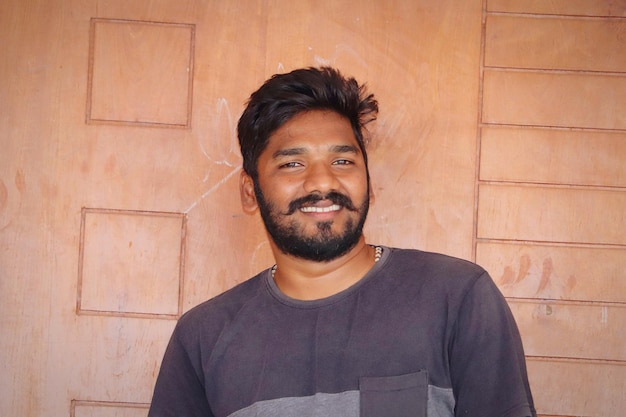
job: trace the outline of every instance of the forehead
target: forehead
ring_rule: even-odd
[[[318,145],[322,146],[327,145],[346,144],[357,145],[357,141],[354,134],[352,127],[348,119],[333,111],[325,110],[314,110],[300,113],[293,117],[282,126],[271,134],[269,139],[268,148],[275,149],[285,147],[289,147],[298,144],[313,146]]]

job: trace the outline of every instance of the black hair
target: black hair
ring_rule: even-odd
[[[365,86],[360,84],[353,78],[346,78],[336,69],[329,67],[314,68],[310,67],[296,70],[285,74],[276,74],[269,79],[255,92],[251,95],[237,126],[239,143],[243,159],[243,170],[256,181],[258,177],[257,163],[259,157],[266,147],[272,134],[289,120],[300,113],[313,110],[331,110],[346,118],[350,123],[366,164],[367,160],[363,130],[366,124],[376,119],[378,111],[378,104],[373,95],[367,93]]]

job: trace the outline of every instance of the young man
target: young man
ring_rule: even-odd
[[[528,383],[524,355],[516,324],[502,295],[484,270],[469,262],[437,254],[367,245],[362,232],[370,201],[370,185],[363,131],[365,124],[377,117],[377,102],[353,78],[347,79],[332,68],[307,68],[272,77],[252,95],[237,127],[244,161],[240,184],[243,211],[261,214],[276,262],[275,266],[188,312],[179,320],[164,357],[149,415],[153,417],[302,417],[306,416],[445,417],[528,417],[536,415]]]

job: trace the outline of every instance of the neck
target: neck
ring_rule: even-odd
[[[365,239],[362,235],[354,248],[340,257],[327,262],[319,262],[306,260],[282,253],[272,244],[272,248],[276,261],[276,267],[274,279],[280,290],[289,297],[302,300],[311,300],[323,298],[333,295],[348,288],[363,278],[375,263],[375,249],[365,243]]]

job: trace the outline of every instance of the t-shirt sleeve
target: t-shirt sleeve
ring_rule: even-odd
[[[466,293],[460,307],[450,348],[450,364],[452,383],[456,399],[455,415],[466,417],[532,417],[536,416],[528,382],[524,353],[517,326],[506,301],[488,274],[484,272],[474,283]]]
[[[198,365],[194,367],[193,359],[189,351],[181,341],[180,330],[178,326],[173,333],[165,353],[156,383],[148,417],[213,417],[206,396],[200,368],[198,359]]]

